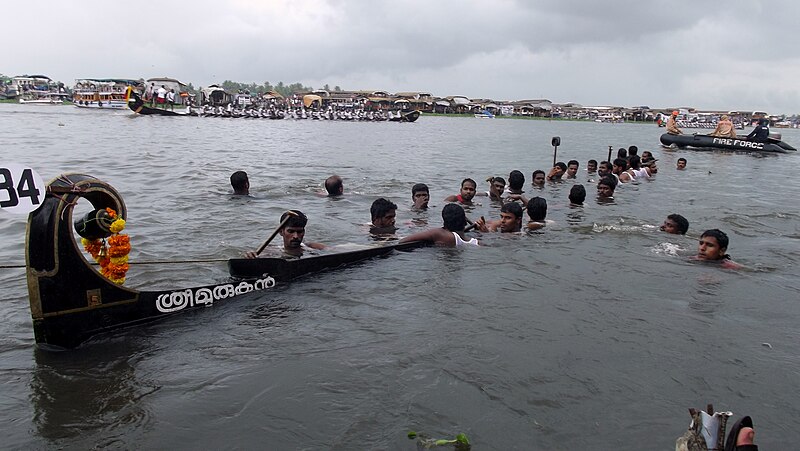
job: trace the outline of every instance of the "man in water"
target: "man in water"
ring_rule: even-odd
[[[281,217],[279,222],[284,225],[279,229],[279,235],[283,238],[282,254],[286,257],[301,257],[305,249],[315,249],[319,250],[327,248],[322,243],[304,243],[305,227],[308,220],[305,214],[298,210],[291,210],[286,212]],[[255,251],[249,251],[245,253],[245,257],[253,259],[259,257]],[[260,254],[265,256],[269,255]]]
[[[555,166],[551,169],[547,176],[547,180],[554,181],[560,181],[568,169],[566,164],[562,162],[557,162]]]
[[[511,202],[503,205],[501,209],[500,220],[492,221],[487,223],[483,217],[474,222],[476,227],[483,232],[492,232],[499,231],[503,233],[511,233],[521,231],[523,211],[521,205],[515,202]]]
[[[503,201],[503,195],[505,191],[506,182],[504,178],[500,177],[491,177],[486,180],[491,184],[488,192],[482,193],[478,193],[475,195],[482,196],[487,196],[493,201]],[[523,182],[524,184],[524,177]]]
[[[514,170],[509,174],[508,183],[508,189],[505,193],[505,201],[520,201],[523,205],[527,203],[527,199],[523,195],[524,191],[523,190],[525,180],[524,175],[520,170]]]
[[[587,173],[590,174],[594,174],[597,170],[598,163],[595,159],[590,159],[587,164]]]
[[[685,170],[687,164],[687,160],[684,158],[679,158],[677,161],[677,167],[676,165],[677,170]]]
[[[535,170],[532,174],[532,186],[539,188],[543,188],[545,183],[546,177],[546,175],[544,171],[540,170]]]
[[[599,166],[598,168],[597,175],[601,178],[612,175],[612,166],[610,162],[606,161],[602,161]]]
[[[670,214],[668,216],[660,227],[660,230],[670,234],[676,234],[685,235],[689,227],[689,223],[687,219],[681,215],[677,214]]]
[[[234,191],[233,195],[249,195],[249,182],[248,177],[246,171],[235,171],[230,177],[230,182]]]
[[[531,199],[527,204],[526,209],[529,217],[529,221],[527,225],[527,230],[536,230],[546,226],[547,203],[545,199],[537,196]]]
[[[729,242],[728,236],[723,232],[718,229],[711,229],[706,231],[701,235],[698,246],[698,254],[692,259],[702,261],[719,263],[723,268],[732,269],[738,269],[742,266],[732,261],[730,256],[726,253]]]
[[[430,196],[429,193],[429,189],[427,185],[422,183],[418,183],[412,186],[412,198],[413,204],[412,209],[418,211],[427,209]]]
[[[598,182],[597,187],[598,199],[613,199],[613,197],[616,185],[615,180],[608,176],[601,178]]]
[[[612,170],[612,175],[620,182],[624,183],[632,181],[633,177],[627,172],[627,160],[620,158],[614,159]]]
[[[372,220],[370,232],[374,234],[390,234],[396,231],[395,225],[397,205],[390,201],[384,198],[378,198],[372,203],[370,211]]]
[[[571,160],[567,163],[566,178],[569,179],[574,179],[576,178],[579,167],[579,162],[576,160]]]
[[[679,135],[683,134],[682,130],[677,126],[677,119],[679,112],[675,110],[668,119],[666,125],[667,133],[673,135]]]
[[[568,197],[571,205],[576,206],[582,206],[586,196],[586,192],[585,187],[581,184],[577,184],[572,186]]]
[[[324,185],[329,197],[339,196],[343,194],[343,180],[340,176],[336,175],[332,175],[326,179]]]
[[[463,180],[462,179],[460,193],[457,195],[451,195],[444,199],[444,201],[449,202],[457,202],[463,205],[473,205],[472,201],[476,193],[476,189],[477,185],[475,181],[471,178],[467,178]]]
[[[442,211],[443,227],[434,229],[430,229],[407,236],[400,240],[401,243],[416,241],[423,241],[430,242],[438,246],[451,247],[474,246],[478,246],[478,241],[475,237],[467,240],[464,235],[464,230],[467,224],[465,213],[463,209],[459,204],[451,203],[445,206]]]

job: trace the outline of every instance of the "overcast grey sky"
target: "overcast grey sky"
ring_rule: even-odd
[[[509,0],[248,0],[140,1],[126,4],[104,0],[43,0],[6,17],[0,30],[3,45],[0,73],[12,75],[41,73],[72,86],[75,78],[144,78],[166,76],[199,86],[221,81],[302,83],[317,88],[327,84],[353,90],[428,91],[439,96],[454,95],[501,100],[545,98],[557,103],[665,107],[689,106],[704,109],[761,110],[773,113],[800,113],[800,40],[796,36],[800,15],[800,2],[787,0],[752,1],[542,0],[519,1]]]

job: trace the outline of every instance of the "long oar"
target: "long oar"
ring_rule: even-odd
[[[256,255],[260,255],[261,253],[275,237],[288,221],[288,220],[294,216],[297,216],[297,214],[291,211],[286,211],[287,215],[284,219],[279,225],[259,248],[256,253]]]

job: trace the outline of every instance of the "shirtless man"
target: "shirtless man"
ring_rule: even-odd
[[[675,110],[668,119],[666,125],[667,133],[673,135],[679,135],[683,134],[682,130],[677,126],[677,119],[679,112]]]
[[[718,229],[711,229],[705,231],[700,238],[698,246],[698,254],[692,259],[707,262],[715,262],[720,264],[723,268],[730,269],[738,269],[742,266],[732,261],[730,256],[726,253],[729,242],[728,236],[723,232]]]
[[[463,205],[473,205],[472,201],[476,193],[476,189],[477,185],[475,181],[471,178],[467,178],[463,180],[462,179],[460,193],[457,195],[452,195],[445,198],[444,201],[449,202],[457,202]]]
[[[325,180],[324,185],[328,196],[331,197],[339,196],[343,194],[343,180],[340,176],[336,175],[332,175]]]
[[[463,209],[459,204],[451,203],[445,206],[442,211],[443,227],[419,232],[400,239],[400,243],[416,241],[424,241],[432,243],[438,246],[451,247],[474,246],[478,246],[478,241],[476,238],[466,239],[464,235],[464,230],[467,224],[465,213]]]
[[[590,174],[594,174],[597,170],[598,163],[595,159],[590,159],[587,164],[587,173]]]
[[[686,169],[687,161],[685,158],[679,158],[677,161],[676,169],[679,170],[684,170]]]
[[[501,219],[495,221],[491,221],[487,223],[483,217],[475,221],[475,225],[481,232],[492,232],[499,231],[503,233],[521,232],[523,211],[521,205],[515,202],[511,202],[503,205],[500,212]]]
[[[284,213],[279,220],[282,225],[286,219],[286,223],[279,229],[279,233],[283,240],[282,253],[284,257],[301,257],[305,249],[314,249],[321,250],[327,247],[320,243],[304,243],[305,227],[308,220],[306,216],[299,210],[291,210]],[[255,251],[249,251],[245,253],[245,258],[257,258],[260,256],[271,256],[262,254],[258,255]]]

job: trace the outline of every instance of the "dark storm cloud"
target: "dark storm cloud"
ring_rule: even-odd
[[[30,33],[26,21],[6,21],[0,35],[8,45],[0,72],[8,74],[43,72],[67,82],[83,76],[173,76],[199,86],[228,79],[245,82],[299,82],[317,87],[326,83],[350,89],[427,90],[439,95],[462,95],[508,99],[544,97],[557,102],[573,101],[586,104],[649,104],[659,106],[689,105],[705,108],[758,109],[795,112],[800,101],[795,81],[800,75],[800,56],[793,33],[800,10],[793,1],[674,2],[610,1],[396,1],[392,2],[327,0],[287,1],[242,0],[182,2],[167,0],[118,9],[125,25],[87,21],[86,16],[116,8],[101,0],[86,0],[73,4],[52,1],[37,12],[37,33]]]

